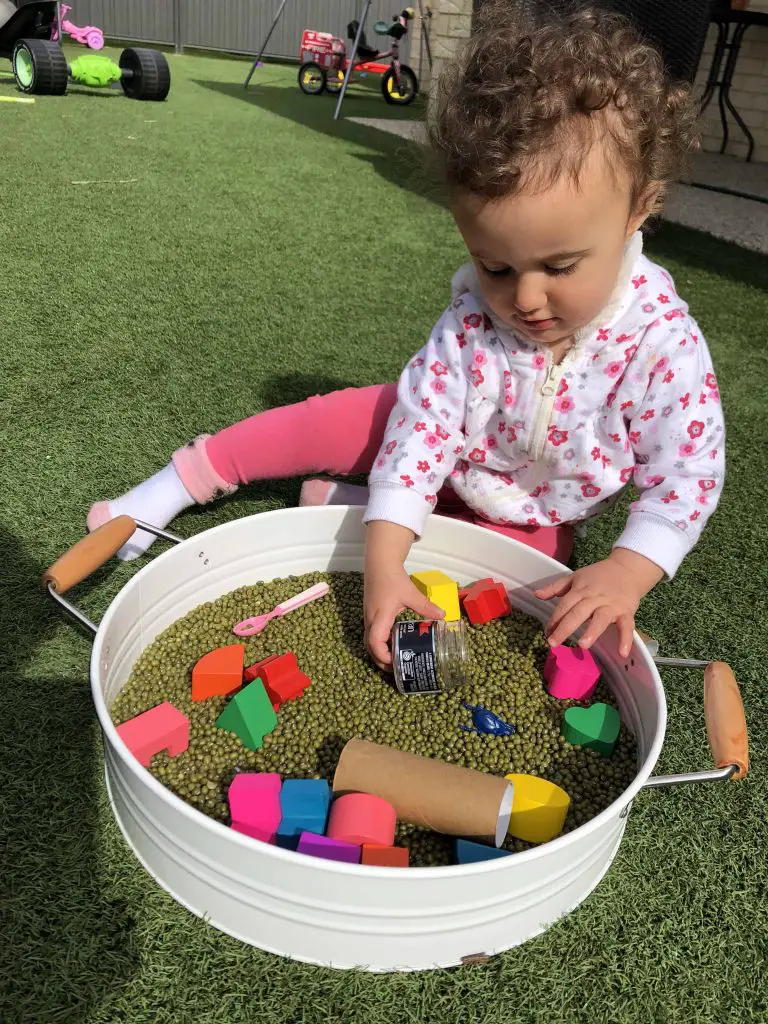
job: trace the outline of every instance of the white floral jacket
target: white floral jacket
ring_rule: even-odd
[[[493,523],[547,525],[581,522],[602,512],[632,479],[640,497],[631,506],[627,525],[615,544],[647,556],[672,577],[718,503],[724,479],[724,427],[718,388],[708,348],[669,274],[643,256],[639,232],[628,244],[621,275],[608,308],[577,336],[576,343],[558,366],[547,351],[499,324],[484,304],[472,269],[465,266],[454,278],[454,300],[433,329],[429,341],[404,369],[382,446],[370,476],[370,497],[365,519],[395,521],[419,535],[444,483],[449,482],[466,505]]]

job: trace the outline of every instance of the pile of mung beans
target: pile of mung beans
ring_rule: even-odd
[[[174,759],[163,753],[154,757],[149,770],[165,786],[206,815],[229,824],[227,789],[237,771],[279,772],[285,778],[332,778],[343,745],[353,736],[498,775],[516,772],[538,775],[564,788],[572,799],[564,831],[571,831],[600,812],[625,790],[636,774],[636,744],[624,724],[612,758],[604,758],[586,749],[569,746],[560,735],[563,712],[576,701],[558,701],[547,694],[541,674],[548,647],[539,622],[519,612],[479,627],[468,627],[467,683],[455,691],[434,696],[401,696],[390,679],[375,668],[366,653],[363,632],[363,577],[358,572],[319,572],[247,586],[198,607],[163,632],[143,651],[111,710],[117,725],[166,700],[190,718],[190,748]],[[312,683],[301,697],[280,707],[277,726],[257,752],[246,749],[235,735],[214,726],[229,697],[191,702],[191,670],[199,658],[220,645],[245,643],[247,666],[291,649]],[[331,586],[329,595],[269,624],[262,633],[244,641],[231,633],[235,622],[273,609],[278,603],[323,580]],[[413,867],[451,863],[450,839],[399,822],[395,842],[409,846]],[[464,702],[488,708],[517,729],[511,737],[499,737],[462,731],[458,723],[471,724],[471,714],[462,706]],[[616,704],[610,690],[601,682],[593,699]],[[505,845],[514,852],[530,845],[510,838]]]

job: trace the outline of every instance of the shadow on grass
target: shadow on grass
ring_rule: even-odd
[[[252,85],[246,91],[241,84],[196,80],[195,85],[232,97],[294,122],[304,128],[364,147],[374,153],[356,154],[361,161],[368,162],[388,182],[435,202],[442,202],[439,191],[430,177],[424,158],[424,148],[412,140],[369,126],[356,123],[349,118],[374,118],[419,123],[423,118],[423,107],[418,102],[411,107],[400,108],[386,105],[380,95],[365,87],[356,87],[345,99],[342,118],[333,121],[335,98],[331,96],[308,97],[297,88],[293,90],[284,86]]]
[[[656,224],[648,235],[647,246],[651,258],[661,262],[670,259],[687,264],[693,268],[704,270],[735,282],[768,291],[768,257],[695,229],[664,221]]]
[[[55,627],[41,590],[34,588],[39,569],[29,562],[18,539],[1,532],[4,584],[0,591],[0,626],[4,651],[0,668],[0,720],[3,724],[2,779],[0,786],[0,841],[3,851],[2,913],[0,917],[0,947],[6,951],[6,966],[0,974],[0,1019],[5,1024],[30,1021],[80,1022],[107,995],[129,979],[138,965],[131,939],[133,921],[128,907],[119,900],[105,900],[97,882],[98,786],[99,738],[89,689],[82,678],[31,678],[22,671],[43,636]]]

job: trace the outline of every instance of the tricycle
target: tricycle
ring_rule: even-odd
[[[417,97],[419,86],[415,72],[399,60],[399,47],[408,30],[408,24],[416,14],[409,6],[393,17],[391,24],[379,20],[374,26],[375,33],[392,38],[389,49],[382,51],[370,47],[356,19],[347,26],[347,34],[350,41],[360,36],[352,72],[382,75],[381,86],[383,97],[388,104],[409,105]],[[300,54],[301,63],[298,74],[298,85],[307,95],[319,95],[324,92],[335,94],[341,90],[345,73],[350,64],[345,41],[328,33],[305,30],[302,36]]]
[[[60,13],[62,21],[61,32],[69,36],[74,41],[95,50],[103,49],[104,43],[104,38],[102,30],[92,25],[81,27],[76,25],[65,17],[72,9],[70,5],[60,3]],[[59,41],[60,35],[58,24],[54,23],[53,32],[51,36],[51,41],[55,42]]]

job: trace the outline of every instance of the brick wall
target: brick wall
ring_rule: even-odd
[[[432,0],[428,3],[424,0],[425,11],[432,12],[428,20],[429,36],[433,58],[433,77],[438,76],[442,67],[451,60],[463,39],[469,38],[472,18],[472,0]],[[418,54],[421,22],[417,11],[411,50],[411,65],[415,67]],[[428,64],[425,57],[423,62],[421,84],[422,89],[428,91],[430,79]]]
[[[754,161],[768,161],[768,27],[752,26],[746,30],[735,71],[730,94],[732,102],[749,128],[755,140]],[[703,149],[718,152],[721,144],[722,133],[718,103],[718,90],[713,97],[702,118],[701,124]],[[703,89],[710,66],[717,34],[716,29],[711,26],[696,82],[699,92]],[[729,113],[729,141],[727,152],[742,157],[746,155],[747,142],[738,125]],[[768,12],[768,0],[751,0],[749,10]]]

